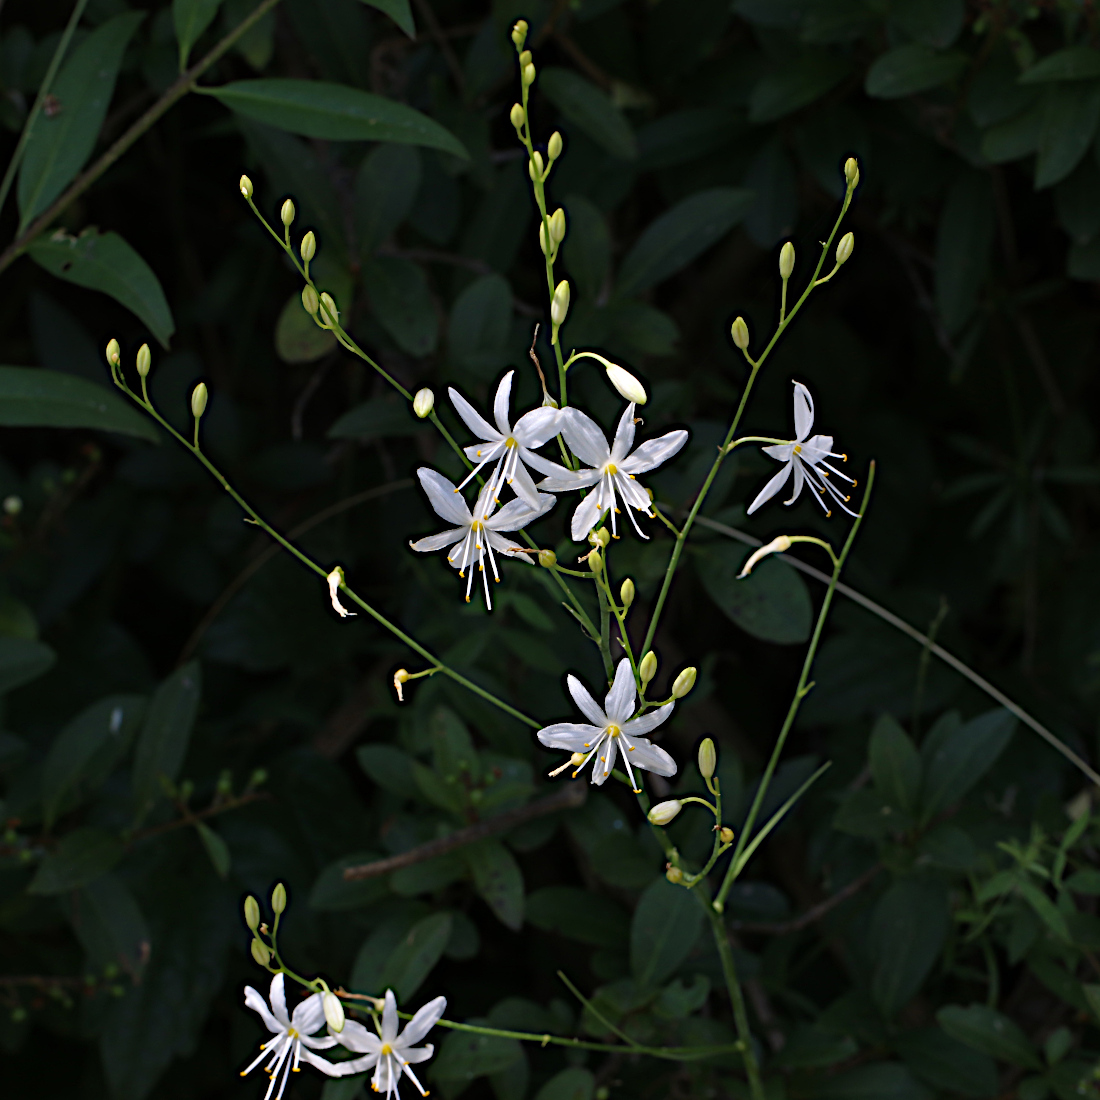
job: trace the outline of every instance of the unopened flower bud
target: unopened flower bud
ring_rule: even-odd
[[[20,514],[23,508],[23,502],[22,498],[15,494],[10,494],[3,499],[2,506],[3,512],[9,516],[14,516]],[[11,838],[14,839],[14,831]]]
[[[284,884],[278,883],[274,888],[272,893],[271,904],[273,912],[277,915],[281,914],[285,910],[287,898]]]
[[[303,288],[301,298],[303,307],[311,316],[317,314],[319,307],[319,300],[316,290],[311,286],[307,285]]]
[[[697,673],[697,669],[693,666],[689,666],[680,673],[676,678],[673,684],[672,693],[673,698],[677,699],[681,699],[687,695],[692,689],[695,683]]]
[[[321,315],[320,319],[323,327],[330,327],[338,322],[339,314],[335,301],[328,292],[322,292],[319,304],[321,308]]]
[[[113,366],[118,366],[120,362],[120,347],[117,339],[111,339],[106,348],[106,357],[109,364]]]
[[[148,344],[143,344],[139,349],[136,358],[136,368],[139,376],[143,378],[147,377],[151,368],[151,352]]]
[[[533,63],[528,63],[522,68],[521,79],[524,86],[529,86],[533,84],[536,78],[536,70]]]
[[[643,657],[638,668],[639,677],[644,685],[651,681],[655,675],[657,668],[657,656],[651,649]]]
[[[250,930],[254,931],[258,928],[260,921],[260,913],[258,904],[256,900],[252,895],[246,898],[244,905],[244,913],[246,924]]]
[[[792,243],[789,241],[782,246],[779,259],[779,269],[781,278],[785,281],[790,278],[793,271],[795,260],[795,251]]]
[[[548,155],[551,162],[555,160],[561,155],[563,147],[563,141],[560,132],[555,131],[551,136],[548,142]]]
[[[713,740],[708,737],[703,740],[699,747],[697,759],[699,772],[705,780],[709,780],[714,774],[716,766],[716,750]]]
[[[790,537],[781,534],[769,543],[757,549],[746,561],[737,579],[742,579],[750,574],[754,566],[765,557],[773,553],[788,551],[792,543]]]
[[[530,50],[523,50],[518,57],[518,62],[521,69],[532,62],[533,58],[532,54]]]
[[[566,222],[565,213],[563,209],[559,207],[549,219],[549,226],[551,239],[558,244],[562,242],[566,234]]]
[[[539,565],[546,568],[550,568],[557,564],[557,554],[551,549],[539,549],[537,556]]]
[[[511,122],[515,129],[520,130],[524,122],[524,112],[520,103],[514,103],[511,109],[509,117]]]
[[[666,879],[673,885],[682,883],[684,877],[683,872],[680,868],[673,866],[669,866],[666,870],[665,875]]]
[[[322,1003],[324,1015],[329,1028],[334,1033],[340,1033],[345,1027],[345,1014],[339,997],[331,991],[326,991],[322,997]]]
[[[672,821],[679,813],[683,805],[680,800],[675,799],[659,803],[650,810],[647,816],[649,822],[656,825],[665,825]]]
[[[265,967],[269,965],[271,954],[270,950],[259,939],[253,939],[251,943],[251,953],[255,961],[260,965]]]
[[[200,382],[194,389],[191,398],[191,410],[195,419],[201,418],[205,412],[208,400],[208,391],[205,383]]]
[[[253,192],[253,183],[247,175],[241,175],[239,183],[241,195],[247,199],[251,199]]]
[[[289,227],[294,221],[296,214],[295,206],[292,200],[288,198],[283,204],[280,211],[280,218],[285,227]]]
[[[511,34],[512,40],[517,50],[522,50],[525,42],[528,31],[528,25],[525,20],[521,19],[514,24]]]
[[[624,610],[629,609],[635,598],[635,585],[631,578],[627,578],[623,583],[620,590],[620,600]]]
[[[838,265],[844,263],[851,257],[854,247],[854,234],[848,231],[841,239],[836,250],[836,261]]]
[[[844,167],[844,171],[845,179],[849,189],[854,189],[857,185],[859,181],[859,169],[857,160],[853,157],[849,157],[846,161]]]
[[[553,250],[552,242],[549,237],[547,231],[547,223],[540,222],[538,229],[539,244],[541,250],[544,255],[549,255]]]
[[[747,349],[750,339],[749,331],[746,323],[742,317],[738,316],[732,324],[731,329],[731,334],[734,344],[741,350]]]
[[[529,164],[529,174],[532,180],[536,181],[542,178],[544,171],[544,166],[542,157],[540,152],[536,150],[533,154]]]
[[[610,541],[611,535],[609,531],[605,528],[591,530],[587,540],[594,546],[601,548],[606,548]]]
[[[639,405],[645,404],[647,400],[646,392],[640,381],[628,371],[622,367],[611,363],[605,367],[608,379],[616,390],[627,400]]]
[[[434,408],[434,393],[430,388],[424,387],[417,391],[413,400],[413,409],[416,416],[421,419],[428,417]]]
[[[727,826],[722,826],[719,831],[719,838],[721,843],[725,845],[732,843],[735,835],[734,830]]]
[[[603,568],[603,559],[598,549],[593,549],[587,556],[587,563],[590,569],[593,573],[597,573]]]
[[[313,231],[309,231],[305,235],[302,240],[300,248],[301,256],[304,262],[308,263],[313,259],[316,253],[316,239]]]
[[[406,669],[402,668],[395,672],[393,678],[393,682],[398,698],[399,702],[403,702],[403,685],[410,679],[410,675]]]
[[[566,318],[568,312],[570,300],[570,288],[567,280],[561,280],[555,289],[551,305],[551,320],[555,326],[560,326]]]

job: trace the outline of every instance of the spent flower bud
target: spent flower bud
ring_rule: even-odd
[[[673,884],[680,884],[684,879],[683,871],[678,867],[669,865],[666,870],[665,876],[668,881]]]
[[[143,344],[139,349],[136,358],[136,368],[139,376],[143,378],[147,377],[151,368],[151,352],[148,344]]]
[[[637,378],[624,368],[615,364],[610,364],[605,367],[608,379],[616,390],[627,400],[639,405],[645,404],[647,400],[645,389]]]
[[[256,900],[252,895],[246,898],[244,905],[244,914],[246,923],[250,930],[254,931],[258,928],[260,921],[260,912],[258,904]]]
[[[792,243],[789,241],[782,246],[779,259],[779,268],[781,279],[785,281],[790,278],[793,271],[795,260],[795,251]]]
[[[316,290],[311,286],[307,285],[303,288],[301,297],[303,307],[311,316],[317,314],[319,307],[319,300]]]
[[[647,816],[648,821],[652,824],[663,826],[672,821],[679,813],[682,808],[683,803],[677,799],[662,802],[652,807]]]
[[[554,550],[550,549],[539,549],[537,556],[539,565],[546,568],[550,568],[557,564],[557,556]]]
[[[393,684],[397,694],[399,702],[403,702],[403,686],[411,677],[406,669],[402,668],[396,671],[393,677]]]
[[[251,953],[255,961],[260,965],[265,967],[269,965],[271,956],[271,951],[259,939],[253,939],[251,943]]]
[[[416,416],[421,419],[428,417],[434,408],[434,393],[430,388],[424,387],[419,390],[415,395],[413,401],[413,409]]]
[[[703,740],[699,747],[697,759],[699,772],[705,780],[709,780],[714,774],[716,766],[716,750],[713,740],[708,737]]]
[[[620,590],[620,600],[624,609],[629,609],[633,602],[635,597],[635,585],[631,578],[627,578],[623,583]]]
[[[525,20],[521,19],[515,23],[511,32],[511,37],[516,49],[522,51],[528,31],[528,25]]]
[[[253,192],[253,186],[252,182],[248,176],[243,174],[240,178],[239,185],[240,191],[243,197],[247,199],[251,199]]]
[[[120,362],[120,347],[118,341],[112,338],[107,345],[105,354],[108,362],[111,366],[118,366]]]
[[[191,398],[191,410],[195,419],[201,418],[206,410],[208,399],[208,391],[205,383],[200,382],[194,389]]]
[[[845,263],[851,257],[854,247],[854,234],[849,231],[841,238],[836,250],[836,261],[838,265]]]
[[[551,239],[558,245],[562,242],[566,234],[566,219],[564,210],[559,207],[549,219],[549,226]]]
[[[273,890],[272,894],[271,903],[273,912],[277,915],[281,914],[285,910],[287,898],[285,886],[281,883],[277,883]]]
[[[280,211],[280,218],[285,227],[289,227],[293,222],[296,216],[296,211],[295,206],[292,200],[288,198],[283,204]]]
[[[657,668],[657,656],[651,649],[643,657],[638,668],[638,673],[643,685],[647,684],[654,678]]]
[[[844,167],[844,174],[847,185],[849,189],[854,189],[858,184],[860,176],[857,159],[853,157],[849,157],[846,161]]]
[[[523,125],[525,116],[522,106],[518,103],[514,103],[510,111],[509,117],[512,124],[517,131],[521,129]]]
[[[322,997],[322,1005],[325,1018],[329,1028],[333,1032],[339,1034],[345,1027],[345,1014],[339,997],[331,991],[326,991]]]
[[[560,132],[554,131],[548,142],[548,155],[551,162],[555,160],[561,155],[563,147],[563,141]]]
[[[313,259],[316,253],[316,239],[313,231],[309,231],[304,236],[301,243],[300,249],[302,260],[307,263]]]
[[[765,557],[773,553],[789,551],[792,542],[789,536],[781,535],[770,542],[758,548],[746,561],[736,579],[742,579],[750,574],[754,566]]]
[[[687,695],[692,689],[695,683],[697,673],[697,669],[693,666],[689,666],[680,673],[676,678],[673,684],[672,693],[673,698],[677,699],[681,699]]]
[[[733,829],[727,826],[722,826],[719,830],[719,839],[722,844],[729,844],[733,841],[735,834]]]
[[[741,350],[747,349],[750,339],[749,331],[746,323],[742,317],[738,316],[732,324],[731,329],[731,334],[734,344]]]
[[[570,300],[570,288],[567,280],[561,280],[555,289],[551,305],[551,320],[555,326],[560,326],[566,318],[568,312]]]
[[[604,526],[589,533],[588,540],[593,546],[597,546],[602,549],[608,545],[611,539],[611,534]]]

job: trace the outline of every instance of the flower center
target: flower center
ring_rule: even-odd
[[[391,1055],[393,1052],[391,1047],[388,1043],[384,1043],[381,1048],[380,1052],[380,1056],[384,1056]]]
[[[793,449],[795,454],[799,454],[803,451],[802,450],[801,446],[796,444]]]
[[[292,1040],[296,1040],[300,1038],[298,1031],[294,1028],[290,1027],[287,1032],[288,1037],[292,1039]]]
[[[474,520],[471,525],[471,529],[475,532],[480,532],[483,528],[483,522],[479,520]]]
[[[609,737],[614,738],[620,736],[622,732],[621,729],[617,725],[611,724],[606,727],[605,732]]]
[[[618,472],[616,467],[613,463],[609,463],[606,468],[606,474],[613,476]]]
[[[510,436],[505,440],[505,446],[510,449],[515,448],[518,444],[514,437]]]

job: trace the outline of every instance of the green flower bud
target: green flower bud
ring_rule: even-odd
[[[558,245],[562,242],[566,234],[566,219],[564,209],[558,208],[549,219],[549,226],[551,239]]]
[[[732,324],[731,329],[731,334],[734,344],[741,350],[747,349],[750,339],[749,331],[746,323],[742,317],[738,316]]]
[[[253,183],[247,175],[241,175],[239,183],[241,195],[247,199],[251,199],[253,192]]]
[[[281,220],[285,227],[289,227],[295,219],[296,215],[296,211],[295,206],[292,200],[288,198],[283,204],[281,208],[280,215]]]
[[[666,869],[665,876],[668,881],[673,884],[679,884],[683,881],[684,875],[680,868],[674,866],[670,866]]]
[[[719,831],[719,838],[721,843],[725,845],[733,842],[735,834],[734,835],[734,830],[727,826],[722,826]]]
[[[255,931],[259,926],[261,916],[258,903],[252,895],[246,898],[244,905],[244,914],[246,923],[250,930]]]
[[[532,181],[537,181],[542,178],[544,171],[544,163],[540,152],[536,150],[533,154],[529,164],[529,174]]]
[[[548,155],[551,162],[555,160],[562,154],[563,144],[562,138],[559,132],[555,131],[551,136],[548,142]]]
[[[413,406],[414,412],[417,417],[421,419],[427,418],[434,408],[434,394],[431,389],[426,387],[421,389],[414,395]]]
[[[284,884],[279,883],[273,888],[271,903],[273,912],[277,915],[281,914],[285,910],[287,898]]]
[[[591,531],[587,540],[593,545],[601,549],[606,548],[611,539],[610,533],[605,527]]]
[[[265,967],[269,965],[271,956],[270,949],[257,939],[253,939],[251,943],[251,953],[255,961],[260,965]]]
[[[521,129],[524,123],[525,116],[521,104],[515,103],[512,107],[509,115],[511,123],[517,131]]]
[[[628,577],[623,583],[620,590],[620,600],[624,610],[629,608],[632,604],[635,598],[635,588],[633,580]]]
[[[855,188],[858,184],[860,176],[858,164],[857,160],[853,157],[849,157],[846,161],[844,167],[844,174],[847,185],[850,190]]]
[[[567,280],[561,280],[555,290],[551,305],[551,320],[555,326],[560,326],[566,318],[568,312],[570,300],[570,288]]]
[[[205,383],[199,383],[194,389],[191,398],[191,410],[193,415],[196,420],[202,417],[206,409],[208,400],[208,391]]]
[[[300,250],[301,256],[304,262],[308,263],[314,258],[316,251],[316,239],[313,231],[308,231],[302,239]]]
[[[329,327],[338,322],[339,317],[339,313],[334,300],[328,292],[323,292],[320,296],[320,306],[323,307],[320,317],[320,321],[323,327]]]
[[[716,766],[716,750],[713,740],[708,737],[703,740],[699,747],[697,759],[699,771],[703,778],[709,780],[714,774]]]
[[[854,248],[854,234],[848,231],[841,239],[836,250],[836,261],[838,265],[846,262],[852,255]]]
[[[553,250],[553,243],[548,239],[547,228],[547,223],[540,222],[538,229],[539,244],[541,250],[544,255],[549,255]]]
[[[312,316],[317,314],[319,307],[319,300],[316,290],[311,286],[307,285],[303,288],[301,297],[303,308]]]
[[[528,87],[533,84],[536,78],[536,69],[533,63],[529,63],[523,67],[521,74],[521,80],[524,86]]]
[[[511,37],[517,51],[522,50],[525,42],[528,31],[528,25],[525,20],[521,19],[515,23],[511,32]]]
[[[680,673],[676,678],[673,684],[672,693],[673,698],[677,699],[681,699],[687,695],[692,689],[695,683],[697,673],[697,669],[693,666],[689,666]]]
[[[261,786],[267,781],[268,774],[265,768],[256,768],[250,776],[247,787],[249,789]]]
[[[339,997],[331,991],[326,991],[322,998],[322,1003],[324,1015],[329,1028],[334,1033],[340,1033],[345,1027],[345,1014]]]
[[[533,57],[530,50],[523,50],[518,57],[518,62],[521,69],[532,63]]]
[[[593,549],[587,556],[587,563],[590,570],[594,573],[599,573],[603,566],[603,559],[598,549]]]
[[[657,658],[654,652],[651,650],[643,656],[638,668],[639,676],[643,685],[647,684],[654,678],[657,668]]]
[[[539,549],[537,556],[539,565],[546,568],[550,568],[557,564],[557,557],[555,552],[551,549]]]
[[[22,498],[15,494],[10,494],[3,499],[2,508],[5,515],[14,516],[20,514],[23,508],[23,502]],[[5,835],[5,839],[8,843],[12,843],[15,839],[16,835],[13,830],[8,830]]]
[[[105,352],[108,363],[112,366],[118,366],[120,362],[120,347],[117,339],[111,339],[108,344]]]
[[[656,804],[649,812],[647,816],[650,823],[663,826],[668,824],[679,814],[683,804],[680,800],[674,799]]]
[[[792,243],[788,241],[782,246],[779,261],[779,267],[781,278],[785,281],[790,278],[793,271],[795,260],[795,251]]]
[[[148,344],[143,344],[139,349],[136,358],[136,368],[140,377],[144,378],[147,377],[151,368],[151,352]]]

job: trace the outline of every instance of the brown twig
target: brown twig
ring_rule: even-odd
[[[445,837],[425,843],[395,856],[365,864],[349,867],[344,870],[343,877],[347,882],[381,876],[393,871],[425,861],[489,837],[545,815],[559,811],[577,808],[583,804],[587,795],[587,784],[583,781],[571,781],[558,791],[518,809],[506,812],[459,830]]]
[[[272,795],[264,791],[251,791],[230,799],[209,806],[202,810],[196,811],[187,810],[181,817],[165,823],[135,832],[128,840],[132,844],[144,839],[180,828],[191,827],[205,820],[242,807],[255,801],[270,799]]]
[[[877,864],[832,895],[799,916],[788,921],[775,923],[767,922],[730,922],[730,928],[735,931],[773,935],[784,935],[804,929],[822,918],[835,908],[859,892],[877,876],[883,868]]]

